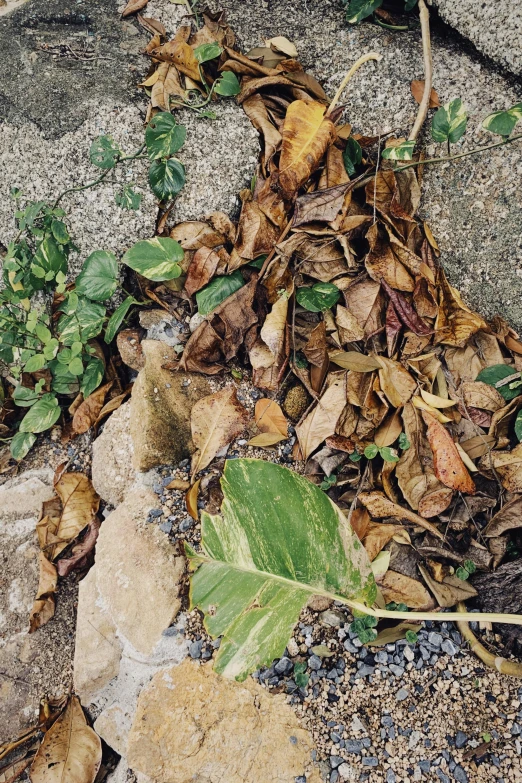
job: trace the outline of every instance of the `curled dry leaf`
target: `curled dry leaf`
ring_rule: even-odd
[[[198,507],[198,503],[199,491],[201,479],[197,479],[190,487],[186,493],[185,497],[185,501],[187,510],[191,517],[197,521],[199,517]]]
[[[465,601],[476,596],[478,591],[467,581],[461,580],[452,575],[446,576],[441,583],[432,578],[427,569],[419,565],[419,569],[426,583],[436,599],[439,605],[444,608],[450,608],[460,601]]]
[[[501,536],[505,531],[522,527],[522,497],[518,496],[509,502],[496,514],[492,518],[486,527],[483,531],[483,535],[489,538]]]
[[[379,448],[391,446],[397,439],[402,431],[402,422],[400,412],[399,410],[392,410],[386,417],[377,429],[374,438],[374,442]]]
[[[61,510],[56,508],[56,502],[51,513],[45,513],[49,507],[46,503],[43,508],[45,515],[37,524],[37,529],[41,550],[53,561],[67,545],[72,542],[91,521],[98,511],[100,499],[87,476],[80,473],[63,473],[55,483],[54,488],[61,502]]]
[[[427,412],[423,411],[422,415],[427,426],[427,436],[433,455],[435,476],[446,486],[454,490],[473,495],[475,491],[475,485],[462,459],[450,434],[443,425]]]
[[[393,570],[388,570],[383,577],[378,579],[378,583],[386,603],[393,602],[400,603],[404,603],[410,608],[419,611],[431,611],[435,608],[435,604],[429,592],[420,581]]]
[[[377,636],[373,641],[370,641],[366,644],[371,647],[384,647],[385,645],[393,643],[405,637],[407,631],[418,632],[422,626],[412,622],[400,622],[399,624],[386,628],[379,632]]]
[[[82,434],[88,431],[99,419],[100,414],[104,406],[105,397],[114,383],[111,381],[97,389],[82,402],[74,413],[72,424],[73,431],[77,434]]]
[[[227,445],[244,430],[249,418],[248,411],[239,403],[235,386],[229,386],[217,392],[201,399],[192,407],[191,420],[192,438],[197,449],[192,459],[192,479],[200,471],[209,465],[220,449]]]
[[[29,632],[32,633],[44,625],[54,616],[55,610],[55,599],[54,595],[56,591],[58,575],[55,567],[41,551],[39,554],[39,582],[35,599],[33,606],[30,612],[29,623],[30,621]]]
[[[393,525],[370,522],[370,523],[362,541],[370,560],[372,562],[386,544],[402,529],[400,525]]]
[[[121,16],[126,17],[141,10],[148,4],[149,0],[129,0],[129,1],[122,12]]]
[[[443,534],[432,524],[425,519],[391,501],[379,492],[375,491],[373,492],[364,492],[359,495],[359,500],[366,508],[371,516],[377,518],[382,518],[389,517],[404,520],[423,528],[431,533],[440,539],[444,539]]]
[[[100,737],[88,726],[78,698],[73,695],[64,711],[57,719],[46,733],[32,764],[30,774],[32,783],[90,783],[94,783],[101,761],[102,751]]]
[[[263,432],[253,437],[248,441],[248,445],[262,448],[267,447],[273,446],[280,442],[284,440],[289,436],[285,435],[281,435],[280,433],[268,432]]]
[[[505,400],[501,395],[493,386],[479,381],[473,382],[465,382],[460,385],[459,392],[463,398],[465,405],[469,407],[478,408],[494,412],[505,407]]]
[[[376,356],[376,360],[380,364],[379,377],[381,388],[384,393],[390,402],[395,407],[407,404],[416,390],[417,386],[416,382],[404,367],[400,363],[382,356]]]
[[[290,104],[287,111],[282,131],[282,146],[279,165],[278,182],[283,198],[291,200],[301,185],[305,183],[316,169],[328,147],[336,140],[336,132],[335,127],[330,119],[325,117],[326,107],[322,104],[314,101],[306,103],[300,99]]]
[[[89,556],[94,549],[99,534],[100,520],[95,516],[88,526],[87,531],[83,538],[80,542],[73,546],[72,551],[69,557],[58,560],[56,566],[59,577],[64,577],[76,569],[83,568],[89,563]]]
[[[510,492],[518,493],[522,493],[522,442],[511,451],[494,451],[482,457],[479,464],[480,469],[489,474],[494,470],[499,477],[503,487]]]
[[[181,479],[174,479],[167,484],[165,488],[171,490],[181,491],[185,491],[189,489],[191,485],[189,481]]]
[[[288,437],[288,423],[284,414],[279,405],[273,400],[267,398],[263,398],[257,401],[255,408],[255,422],[261,433],[269,433],[278,434],[286,438]]]
[[[413,80],[410,86],[411,92],[416,102],[419,104],[421,103],[423,97],[425,86],[425,80]],[[429,102],[429,108],[436,108],[440,106],[440,102],[439,97],[437,93],[434,88],[431,88]]]
[[[296,427],[296,432],[304,458],[306,461],[310,456],[326,438],[334,435],[337,423],[346,403],[346,381],[344,375],[335,379],[319,400],[314,408],[308,415],[301,424]]]

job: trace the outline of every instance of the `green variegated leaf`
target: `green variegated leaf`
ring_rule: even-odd
[[[13,436],[10,446],[11,456],[17,461],[21,461],[27,454],[36,441],[36,435],[31,432],[18,432]]]
[[[438,142],[446,142],[455,143],[461,138],[465,131],[468,117],[464,106],[461,99],[454,99],[438,109],[433,118],[432,125],[432,138]]]
[[[212,636],[223,636],[215,665],[216,671],[228,677],[243,680],[253,671],[281,656],[302,610],[312,593],[363,601],[371,606],[376,596],[374,577],[365,551],[343,514],[321,490],[303,477],[283,467],[260,460],[239,459],[227,461],[221,483],[224,496],[220,517],[202,513],[202,554],[185,546],[194,573],[191,579],[191,605],[199,607],[205,614],[205,626]]]
[[[186,135],[186,127],[177,124],[175,119],[170,112],[160,112],[152,118],[147,127],[145,135],[148,155],[153,160],[162,158],[166,158],[173,155],[180,150],[185,141]]]
[[[151,239],[142,240],[133,245],[123,256],[122,261],[133,270],[150,280],[159,281],[174,279],[181,275],[180,263],[184,257],[184,252],[180,244],[175,239],[156,237]]]
[[[354,24],[358,23],[370,15],[378,8],[382,5],[383,0],[350,0],[349,2],[343,1],[346,6],[346,16],[347,20],[350,24]]]
[[[415,143],[415,141],[406,140],[395,146],[390,146],[383,150],[382,157],[389,160],[412,160]]]
[[[483,122],[483,128],[491,132],[505,137],[509,136],[520,119],[522,119],[522,103],[518,103],[508,110],[495,112],[487,116]]]

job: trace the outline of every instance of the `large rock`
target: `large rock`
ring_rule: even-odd
[[[190,412],[193,406],[199,399],[211,393],[209,383],[205,377],[195,374],[172,372],[161,368],[163,364],[176,361],[178,356],[172,348],[159,341],[143,340],[142,347],[145,357],[145,367],[139,374],[132,391],[130,428],[134,447],[133,465],[137,470],[146,471],[160,464],[173,464],[189,456],[191,452]]]
[[[128,493],[124,502],[110,514],[101,526],[96,551],[96,582],[101,598],[119,634],[126,638],[138,652],[144,655],[151,654],[163,631],[172,623],[180,608],[179,583],[184,571],[184,559],[177,555],[167,536],[154,525],[145,522],[149,511],[157,505],[157,497],[150,490],[138,489]]]
[[[102,434],[93,442],[92,469],[92,483],[97,493],[110,505],[116,506],[124,500],[125,495],[134,483],[135,479],[135,471],[132,464],[133,446],[130,429],[131,404],[127,402],[114,412],[106,422]]]
[[[250,679],[240,684],[215,674],[210,665],[200,665],[186,659],[181,665],[157,674],[140,695],[135,719],[129,737],[127,761],[132,770],[148,776],[156,783],[188,783],[193,780],[202,783],[291,783],[299,776],[306,776],[307,783],[319,783],[320,777],[311,760],[312,741],[308,732],[300,727],[295,714],[282,695],[273,696]]]
[[[511,72],[518,75],[522,73],[522,5],[512,0],[496,0],[492,2],[476,2],[476,0],[428,0],[429,3],[437,8],[442,19],[473,43],[478,50]]]
[[[38,584],[38,545],[35,530],[42,502],[53,497],[53,471],[47,468],[23,472],[0,486],[0,743],[14,738],[24,728],[37,722],[39,702],[42,695],[57,696],[70,689],[74,633],[74,604],[75,592],[73,578],[62,582],[57,599],[56,613],[51,622],[33,634],[29,634],[29,614]]]

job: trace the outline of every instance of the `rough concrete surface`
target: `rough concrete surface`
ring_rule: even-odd
[[[471,41],[477,49],[514,74],[522,74],[522,4],[513,0],[464,0],[428,0],[429,3],[436,7],[442,19]]]

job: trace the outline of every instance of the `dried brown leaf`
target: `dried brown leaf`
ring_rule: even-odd
[[[454,490],[473,495],[475,491],[475,485],[462,459],[448,430],[430,413],[423,410],[422,414],[427,427],[427,436],[433,455],[435,476],[446,486]]]
[[[439,605],[444,608],[450,608],[460,601],[465,601],[476,596],[478,591],[467,581],[461,580],[454,576],[446,576],[441,584],[432,578],[427,569],[419,565],[419,569],[428,586],[435,597]]]
[[[443,534],[432,524],[425,519],[414,513],[402,507],[386,498],[382,493],[374,491],[375,492],[364,492],[359,495],[359,500],[367,509],[372,517],[379,518],[383,518],[387,517],[405,520],[420,527],[430,532],[439,539],[444,539]]]
[[[413,80],[410,86],[411,92],[416,102],[420,104],[422,100],[425,87],[425,80]],[[439,97],[437,93],[434,88],[431,88],[429,103],[429,108],[436,108],[440,106],[440,102]]]
[[[58,576],[56,568],[48,559],[43,552],[39,552],[39,582],[34,603],[30,613],[30,623],[29,632],[32,633],[44,625],[54,616],[55,610],[55,596]]]
[[[217,392],[201,399],[192,407],[191,420],[192,437],[197,450],[193,456],[191,473],[193,478],[200,471],[209,465],[220,449],[227,445],[244,430],[250,416],[237,397],[237,392],[235,386],[229,386]]]
[[[378,583],[386,603],[393,602],[400,603],[404,603],[410,608],[419,611],[431,611],[436,607],[430,594],[420,581],[395,571],[389,569],[382,577],[378,579]]]
[[[296,433],[298,437],[304,459],[307,460],[310,456],[326,438],[334,435],[338,420],[346,404],[346,383],[344,374],[340,377],[335,378],[329,387],[323,394],[317,404],[300,425],[296,426]]]
[[[82,434],[86,432],[96,423],[103,408],[106,395],[114,383],[112,381],[100,387],[85,399],[77,409],[73,416],[72,425],[73,431],[77,434]]]
[[[66,576],[74,570],[85,567],[89,561],[89,555],[94,549],[99,534],[100,520],[95,516],[88,526],[86,534],[80,542],[73,546],[71,553],[68,558],[59,559],[56,564],[58,575],[62,577]]]
[[[185,501],[187,510],[191,517],[197,521],[199,517],[198,507],[198,503],[199,491],[201,479],[197,479],[190,487],[186,493],[185,497]]]
[[[263,398],[257,401],[255,408],[255,422],[261,433],[269,433],[281,435],[283,439],[288,437],[288,423],[279,405],[273,400],[267,398]]]
[[[129,0],[129,1],[122,12],[121,16],[123,18],[128,16],[139,11],[145,7],[150,0]]]

